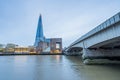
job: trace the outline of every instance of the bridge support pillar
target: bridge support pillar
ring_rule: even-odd
[[[120,59],[120,49],[108,49],[110,50],[106,49],[95,49],[97,50],[93,49],[83,49],[83,53],[82,57],[84,60],[87,59],[112,59],[110,60],[114,59],[112,60],[117,59],[115,60]]]

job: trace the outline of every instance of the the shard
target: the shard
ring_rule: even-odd
[[[38,46],[38,44],[40,41],[44,41],[43,29],[42,20],[42,16],[40,15],[39,17],[37,29],[35,41],[34,46]]]

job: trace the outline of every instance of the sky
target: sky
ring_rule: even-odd
[[[42,16],[43,26],[44,34],[46,38],[62,38],[63,40],[63,47],[67,47],[68,46],[77,39],[103,22],[107,19],[118,13],[120,10],[120,0],[0,0],[0,43],[5,44],[10,43],[14,43],[19,45],[26,46],[33,45],[35,40],[37,26],[38,24],[38,20],[40,13]]]

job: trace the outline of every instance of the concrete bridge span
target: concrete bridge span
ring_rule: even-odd
[[[92,58],[107,58],[114,59],[112,58],[118,59],[120,56],[120,12],[118,13],[107,20],[98,26],[94,28],[94,29],[90,31],[86,34],[81,37],[75,41],[69,46],[65,49],[65,54],[68,55],[77,55],[82,54],[83,59]]]

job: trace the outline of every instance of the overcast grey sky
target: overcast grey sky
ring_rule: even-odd
[[[7,43],[16,43],[16,44],[25,46],[34,44],[34,40],[35,40],[37,26],[38,22],[39,14],[42,14],[43,24],[44,33],[45,37],[49,38],[53,37],[52,38],[60,37],[63,38],[63,45],[64,47],[67,46],[74,41],[104,21],[114,15],[120,11],[120,0],[0,0],[0,43],[6,44]]]

